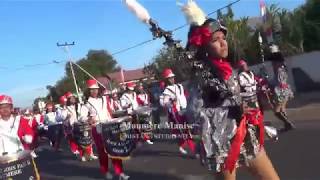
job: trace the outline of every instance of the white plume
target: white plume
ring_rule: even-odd
[[[135,0],[123,0],[126,5],[130,11],[131,11],[143,22],[149,24],[150,16],[147,10],[140,4]]]
[[[199,26],[203,24],[206,20],[206,18],[205,14],[202,10],[196,3],[194,0],[188,0],[188,2],[184,5],[179,2],[178,3],[178,4],[183,12],[189,24],[193,25],[197,25]]]

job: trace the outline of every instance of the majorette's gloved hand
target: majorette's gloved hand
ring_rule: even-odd
[[[30,135],[26,135],[22,137],[23,141],[25,141],[27,144],[31,144],[33,139],[34,138]]]

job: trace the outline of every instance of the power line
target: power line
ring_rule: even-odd
[[[14,72],[27,69],[32,68],[38,67],[51,65],[56,64],[60,64],[68,61],[60,61],[54,60],[52,61],[47,63],[33,64],[27,64],[20,67],[14,68],[4,67],[0,67],[0,70]]]
[[[53,60],[53,61],[46,63],[37,64],[33,64],[23,65],[22,67],[16,68],[10,69],[12,68],[0,66],[0,70],[9,70],[14,71],[23,70],[27,68],[30,68],[42,66],[46,66],[54,64],[60,64],[68,61],[59,61]],[[156,40],[157,39],[150,39],[136,44],[127,48],[122,49],[117,51],[113,53],[111,53],[112,56],[123,53],[130,50],[146,44]],[[237,0],[235,1],[230,3],[207,14],[207,18],[208,17],[217,12],[220,10],[224,9],[233,5],[234,4],[238,3],[241,0]],[[183,28],[189,25],[190,24],[185,24],[171,30],[171,32],[174,32]]]
[[[112,56],[115,55],[125,52],[131,49],[133,49],[137,47],[141,46],[155,40],[156,39],[152,39],[150,40],[144,41],[133,46],[120,50],[115,52],[111,54]]]

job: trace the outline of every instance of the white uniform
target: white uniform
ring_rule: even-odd
[[[58,113],[56,112],[48,112],[50,113],[46,113],[44,119],[44,123],[49,126],[58,124],[59,120],[59,119],[62,117],[58,118]]]
[[[67,117],[68,114],[67,111],[66,107],[59,107],[58,109],[57,107],[56,115],[56,119],[57,123],[61,123],[65,121]]]
[[[140,104],[140,105],[144,106],[149,105],[149,97],[147,93],[141,93],[143,94],[138,94],[138,97],[137,97]]]
[[[34,117],[38,125],[42,125],[43,123],[41,117],[42,119],[42,115],[40,114],[35,114]]]
[[[75,105],[67,106],[66,110],[67,116],[70,116],[69,120],[68,118],[67,120],[70,125],[73,126],[74,123],[78,121],[82,121],[87,120],[87,118],[88,110],[86,106],[79,104],[78,103],[78,107],[76,111],[76,107]]]
[[[95,98],[89,97],[86,107],[88,108],[88,112],[90,117],[94,117],[98,124],[100,123],[104,123],[110,120],[111,120],[111,116],[109,111],[108,110],[108,104],[106,96],[102,96],[101,98]],[[85,109],[84,108],[83,113],[85,113]]]
[[[135,92],[131,93],[133,94],[125,93],[123,94],[120,99],[121,106],[125,109],[127,109],[128,113],[132,113],[132,111],[137,109],[139,106],[137,100],[137,96]]]
[[[166,108],[171,109],[173,105],[173,101],[177,102],[176,103],[176,110],[179,112],[187,107],[187,101],[184,93],[184,89],[182,85],[180,84],[173,84],[175,85],[171,85],[167,86],[160,97],[160,102],[161,106],[168,107]]]
[[[110,101],[110,106],[112,111],[116,111],[120,110],[121,112],[122,108],[120,100],[116,100],[112,99]]]
[[[20,127],[20,116],[15,116],[17,117],[11,116],[9,120],[5,121],[5,120],[0,119],[0,156],[5,152],[6,152],[10,155],[11,154],[15,154],[19,149],[24,150],[24,148],[22,144],[18,135],[18,132],[19,128],[23,128],[24,127]],[[32,136],[30,136],[28,141],[29,141],[30,144],[32,140]]]

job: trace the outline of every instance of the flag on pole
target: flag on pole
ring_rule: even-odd
[[[266,5],[264,1],[265,0],[260,0],[260,14],[262,18],[264,24],[267,20],[267,12]]]
[[[120,72],[121,78],[122,83],[124,84],[125,80],[123,69],[121,68]]]
[[[262,19],[263,25],[264,34],[266,35],[267,40],[268,44],[274,43],[273,42],[273,36],[272,21],[269,17],[267,10],[265,1],[263,0],[259,0],[260,2],[260,14]]]

